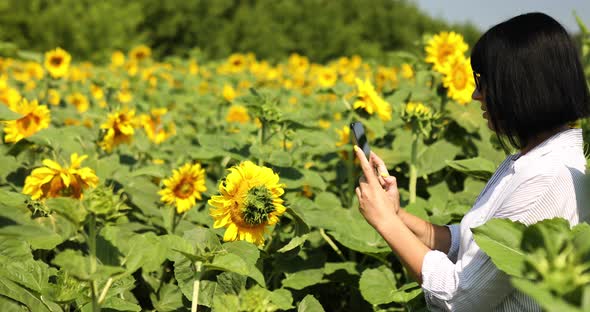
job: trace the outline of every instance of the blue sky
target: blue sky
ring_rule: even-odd
[[[537,11],[545,13],[551,16],[560,22],[571,33],[577,33],[579,29],[572,13],[574,9],[588,27],[590,27],[590,0],[482,0],[478,1],[470,0],[411,0],[419,7],[433,17],[439,17],[451,22],[463,22],[470,21],[483,31],[494,25],[519,14],[528,12]]]

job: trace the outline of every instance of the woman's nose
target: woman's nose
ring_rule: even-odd
[[[472,99],[477,101],[481,101],[483,100],[483,96],[480,91],[476,88],[475,88],[472,94]]]

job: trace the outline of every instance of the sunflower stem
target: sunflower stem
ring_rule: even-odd
[[[320,233],[321,235],[336,253],[340,257],[342,261],[347,261],[342,252],[330,237],[326,234],[324,229],[322,228],[320,228]]]
[[[96,272],[97,268],[96,253],[96,215],[91,212],[88,227],[88,242],[87,240],[90,256],[90,272],[92,273]],[[98,294],[97,284],[96,280],[92,280],[91,285],[92,308],[93,312],[100,312],[101,309],[98,301],[97,292]]]
[[[174,206],[172,206],[170,207],[169,218],[170,219],[169,222],[170,222],[168,232],[169,230],[169,234],[173,234],[175,229],[176,217],[176,211]]]
[[[417,169],[417,156],[418,144],[420,137],[417,130],[413,131],[412,138],[411,156],[410,161],[410,170],[409,191],[410,195],[409,196],[409,203],[411,204],[416,202],[416,187],[418,174]]]
[[[201,270],[202,262],[198,260],[195,264],[196,273],[195,280],[193,284],[193,292],[192,299],[191,312],[197,312],[198,306],[199,291],[201,274]]]

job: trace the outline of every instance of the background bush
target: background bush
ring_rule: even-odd
[[[216,59],[225,57],[233,52],[253,52],[259,57],[276,61],[293,52],[308,56],[312,61],[323,62],[341,56],[359,55],[371,58],[383,56],[385,52],[395,50],[416,50],[414,42],[425,33],[438,31],[442,29],[453,29],[463,34],[470,46],[480,34],[473,25],[450,25],[441,20],[432,18],[420,12],[416,6],[406,1],[376,0],[327,1],[323,0],[249,0],[245,1],[229,0],[200,0],[196,1],[174,0],[163,1],[155,0],[134,1],[114,0],[95,1],[91,0],[5,0],[0,3],[0,41],[15,43],[20,49],[44,51],[60,46],[73,54],[75,58],[97,61],[105,61],[113,49],[127,50],[134,45],[144,43],[152,47],[157,57],[165,55],[187,55],[190,50],[198,48],[205,57]]]

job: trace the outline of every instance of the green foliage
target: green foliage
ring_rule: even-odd
[[[569,224],[565,219],[556,218],[548,220],[544,220],[527,227],[523,224],[505,219],[494,219],[481,226],[473,229],[475,239],[478,244],[491,258],[498,268],[511,276],[513,285],[536,300],[548,311],[585,311],[589,309],[588,300],[590,285],[590,246],[587,239],[590,234],[590,226],[586,223],[582,223],[570,229]]]
[[[37,0],[31,1],[7,0],[0,3],[0,41],[11,42],[21,49],[44,51],[60,46],[74,55],[76,59],[106,61],[114,49],[128,50],[139,43],[145,43],[152,47],[158,56],[186,55],[193,49],[198,49],[203,56],[215,59],[222,58],[234,52],[253,52],[259,57],[277,61],[294,52],[310,57],[314,61],[324,62],[345,55],[356,54],[371,58],[384,58],[388,51],[416,49],[416,40],[424,34],[450,29],[463,33],[469,43],[473,43],[479,34],[473,25],[451,25],[421,13],[416,6],[407,1],[371,0],[340,1],[296,0],[280,1],[265,0],[249,1],[209,0],[189,1],[177,0],[161,2],[156,0],[134,1],[112,0],[100,1],[82,0]],[[3,54],[12,55],[16,50],[12,47],[0,48]]]

